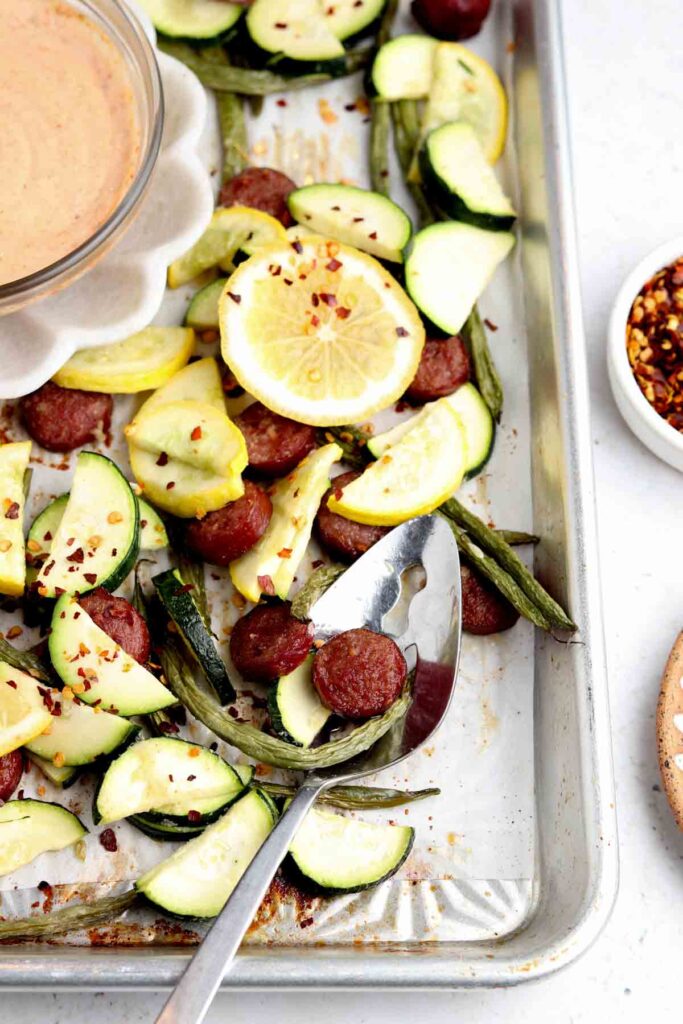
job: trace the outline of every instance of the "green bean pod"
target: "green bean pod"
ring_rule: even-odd
[[[379,809],[400,806],[439,795],[441,791],[435,788],[413,791],[357,786],[338,786],[323,792],[317,799],[318,803],[346,809]],[[277,799],[289,799],[295,796],[298,790],[298,786],[276,783],[271,783],[259,778],[258,787]]]
[[[87,903],[64,907],[46,914],[39,914],[26,918],[9,919],[0,922],[0,940],[28,939],[52,936],[95,926],[109,921],[119,916],[132,907],[139,898],[136,890],[130,890],[116,896],[106,896]]]
[[[499,422],[503,407],[503,391],[502,384],[489,347],[487,335],[476,306],[475,305],[463,328],[463,335],[471,356],[477,385],[484,400],[495,420]]]

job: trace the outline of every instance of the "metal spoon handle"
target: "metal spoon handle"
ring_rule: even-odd
[[[220,984],[239,947],[243,937],[254,917],[278,867],[286,855],[290,844],[308,811],[325,785],[317,782],[313,785],[304,785],[296,795],[236,886],[227,903],[206,935],[157,1018],[156,1024],[201,1024]]]

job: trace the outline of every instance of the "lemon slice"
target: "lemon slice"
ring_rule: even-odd
[[[180,370],[165,384],[151,395],[138,411],[134,421],[138,421],[150,411],[162,405],[177,401],[194,400],[210,404],[222,412],[226,411],[220,371],[215,359],[208,357],[188,364]]]
[[[0,666],[0,756],[7,754],[29,742],[45,731],[51,725],[52,717],[45,705],[37,687],[36,680],[27,674],[2,662]]]
[[[8,443],[0,446],[0,593],[12,596],[20,596],[24,592],[26,567],[23,522],[25,499],[24,480],[31,453],[31,441]]]
[[[439,43],[434,51],[432,84],[422,124],[423,139],[433,129],[452,121],[461,120],[470,124],[480,143],[488,161],[492,164],[497,161],[504,149],[507,129],[508,107],[505,90],[497,74],[488,62],[460,43]],[[415,179],[415,167],[411,171],[411,178]]]
[[[263,245],[286,238],[284,226],[275,218],[264,212],[242,206],[216,209],[206,231],[189,251],[171,264],[168,270],[168,283],[171,288],[176,288],[195,278],[206,270],[219,264],[227,269],[232,269],[232,261],[240,248],[250,255]]]
[[[467,463],[465,435],[459,418],[444,398],[429,406],[429,411],[416,420],[414,427],[392,445],[354,481],[346,486],[340,498],[333,496],[328,501],[329,509],[357,522],[373,525],[395,525],[415,516],[432,512],[461,485]]]
[[[229,280],[219,303],[222,355],[241,385],[273,411],[305,423],[321,426],[359,422],[398,399],[415,375],[426,333],[415,307],[395,279],[375,259],[351,247],[334,242],[318,243],[306,238],[298,243],[266,246],[239,267]]]
[[[117,343],[78,352],[63,366],[53,378],[56,383],[63,387],[116,394],[133,393],[160,387],[188,362],[194,350],[195,339],[194,330],[180,327],[149,327]]]

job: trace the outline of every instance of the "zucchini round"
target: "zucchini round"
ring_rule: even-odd
[[[26,748],[35,755],[50,762],[57,758],[65,767],[77,767],[91,763],[112,753],[130,742],[141,728],[121,716],[98,712],[85,703],[62,700],[62,714],[52,720],[49,733],[40,735],[26,744]]]
[[[205,41],[222,37],[235,25],[243,11],[243,6],[237,3],[219,2],[215,0],[140,0],[141,5],[150,17],[157,31],[171,38],[181,38]]]

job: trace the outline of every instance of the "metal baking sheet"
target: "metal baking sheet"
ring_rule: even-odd
[[[536,553],[536,569],[554,592],[568,601],[581,630],[577,641],[565,646],[520,624],[512,633],[485,640],[467,638],[454,708],[432,748],[413,757],[397,776],[381,776],[384,784],[441,785],[440,799],[383,814],[417,825],[417,847],[400,875],[374,892],[322,903],[303,899],[285,885],[274,886],[225,986],[458,986],[510,984],[554,970],[586,948],[607,916],[616,888],[616,843],[593,505],[588,406],[574,246],[558,13],[553,0],[498,1],[482,35],[472,44],[502,72],[511,100],[511,129],[502,174],[521,211],[518,251],[482,299],[483,313],[499,327],[492,341],[506,387],[506,407],[493,461],[467,493],[474,509],[500,526],[533,529],[544,538]],[[7,985],[160,987],[172,983],[183,967],[183,946],[198,939],[196,926],[161,923],[151,913],[78,938],[79,945],[5,946],[0,955],[0,979]],[[286,108],[270,100],[249,135],[255,162],[279,165],[299,181],[327,178],[364,182],[367,125],[362,103],[346,110],[360,95],[359,83],[346,81],[287,98]],[[113,860],[91,839],[85,862],[42,859],[3,884],[2,914],[26,913],[39,896],[35,886],[49,874],[54,902],[95,894],[136,875],[141,856],[152,861],[163,853],[119,824],[119,852]],[[36,502],[66,489],[64,464],[54,457],[37,468]],[[214,582],[214,616],[218,629],[225,627],[228,604],[222,577]],[[176,295],[167,301],[159,320],[175,322],[185,297]],[[88,791],[68,794],[87,813]],[[5,409],[5,427],[14,430],[12,414]]]

